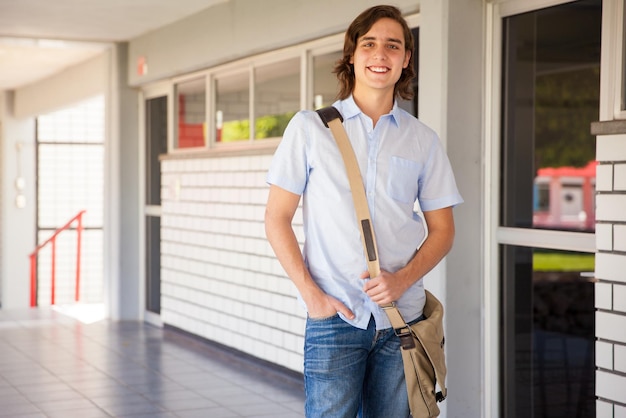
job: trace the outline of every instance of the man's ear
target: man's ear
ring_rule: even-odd
[[[406,51],[405,56],[405,60],[403,66],[403,68],[407,68],[409,63],[412,52],[413,51],[407,50]]]

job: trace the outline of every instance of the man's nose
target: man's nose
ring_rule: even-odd
[[[374,51],[374,56],[379,59],[386,59],[386,51],[383,45],[378,47],[376,47]]]

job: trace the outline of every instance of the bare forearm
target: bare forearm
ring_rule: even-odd
[[[405,277],[412,284],[422,278],[435,267],[447,254],[450,250],[452,246],[453,237],[443,234],[431,234],[416,253],[412,260],[397,273]]]
[[[309,292],[311,286],[317,287],[311,278],[302,256],[299,244],[293,231],[290,225],[285,225],[284,222],[276,222],[270,219],[266,219],[266,234],[269,242],[276,256],[287,275],[294,283],[301,294]]]
[[[452,247],[455,233],[454,222],[452,212],[452,208],[447,208],[436,211],[424,213],[428,225],[429,233],[427,238],[422,245],[413,258],[404,268],[397,272],[403,279],[407,281],[409,286],[422,278],[436,266],[448,253]]]
[[[303,259],[300,247],[292,226],[292,221],[300,199],[298,195],[286,191],[275,186],[271,186],[265,214],[265,229],[268,240],[281,265],[300,293],[307,306],[316,303],[316,298],[320,298],[323,293],[312,279]]]

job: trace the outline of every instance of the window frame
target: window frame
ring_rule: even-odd
[[[307,42],[247,57],[209,68],[174,77],[169,80],[169,104],[174,105],[177,84],[199,78],[204,78],[206,85],[205,97],[206,121],[207,128],[206,142],[204,146],[183,148],[175,147],[177,131],[173,128],[178,124],[178,116],[173,107],[170,116],[168,146],[167,154],[171,156],[195,154],[204,154],[208,152],[232,152],[242,151],[247,152],[257,150],[274,149],[280,141],[282,137],[258,139],[254,138],[255,97],[254,74],[257,67],[274,64],[292,59],[299,59],[300,65],[299,101],[300,109],[313,109],[313,57],[331,52],[340,52],[343,47],[344,33],[342,32]],[[249,140],[226,143],[216,141],[216,121],[215,116],[217,95],[216,84],[220,77],[231,75],[238,72],[247,72],[249,83],[249,115],[251,127],[251,134]],[[419,27],[419,14],[413,14],[404,17],[411,29]]]
[[[501,65],[503,57],[502,43],[504,35],[503,22],[507,17],[540,9],[569,3],[573,0],[503,0],[486,2],[485,69],[484,74],[485,98],[483,127],[485,127],[485,166],[483,178],[484,201],[483,218],[489,221],[484,223],[482,250],[485,259],[483,279],[485,312],[484,330],[485,346],[483,357],[485,362],[484,373],[485,391],[482,400],[486,416],[499,416],[501,409],[500,379],[501,368],[499,362],[493,362],[489,359],[499,358],[502,333],[500,321],[500,295],[502,290],[499,283],[501,246],[506,245],[553,249],[593,253],[595,249],[595,234],[589,233],[517,228],[501,226],[500,222],[501,180],[499,176],[501,165],[501,99],[503,93],[501,83],[503,75]],[[601,65],[600,118],[605,118],[613,114],[613,98],[609,98],[610,91],[606,82],[607,56],[605,33],[603,32]],[[603,31],[607,26],[607,4],[614,1],[624,4],[625,0],[603,0]],[[610,103],[611,112],[606,111],[605,103]]]
[[[207,98],[209,91],[207,90],[209,86],[207,83],[207,77],[197,75],[192,77],[186,77],[183,79],[178,80],[172,84],[172,100],[174,107],[172,110],[174,119],[171,127],[173,131],[172,137],[170,141],[168,141],[168,152],[172,149],[184,151],[197,150],[204,150],[209,142],[209,136],[207,131],[204,138],[205,144],[204,146],[186,147],[174,146],[180,142],[179,134],[180,135],[178,124],[179,120],[179,107],[180,105],[178,100],[179,92],[177,86],[187,82],[200,81],[204,78],[205,89],[204,93],[205,97],[205,121],[206,129],[208,129],[208,119],[207,121],[208,112],[207,108],[209,101]]]
[[[601,77],[601,98],[600,121],[621,120],[626,119],[626,0],[603,0],[602,27]]]
[[[616,95],[614,102],[615,110],[614,114],[616,119],[626,119],[626,0],[616,0],[614,5],[609,2],[604,2],[602,7],[615,7],[615,19],[614,26],[616,43],[614,53],[615,60],[614,67],[614,80],[616,89],[609,87],[610,91],[616,91],[620,93]],[[606,23],[606,20],[610,19],[610,11],[603,11],[603,28]]]

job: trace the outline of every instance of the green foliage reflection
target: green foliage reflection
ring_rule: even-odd
[[[290,112],[282,114],[261,116],[256,119],[255,128],[255,133],[256,139],[272,138],[281,137],[288,123],[296,112]],[[223,123],[221,142],[233,142],[237,141],[248,140],[250,135],[250,122],[247,118],[246,120],[236,120]]]
[[[595,254],[571,253],[545,251],[537,252],[539,251],[533,253],[533,271],[543,271],[550,272],[559,271],[564,272],[568,271],[581,272],[592,272],[595,268]]]
[[[548,167],[561,167],[566,166],[583,167],[595,159],[595,141],[590,132],[590,123],[599,119],[599,65],[570,71],[549,73],[538,76],[536,80],[536,104],[535,108],[536,128],[536,148],[537,168]]]

